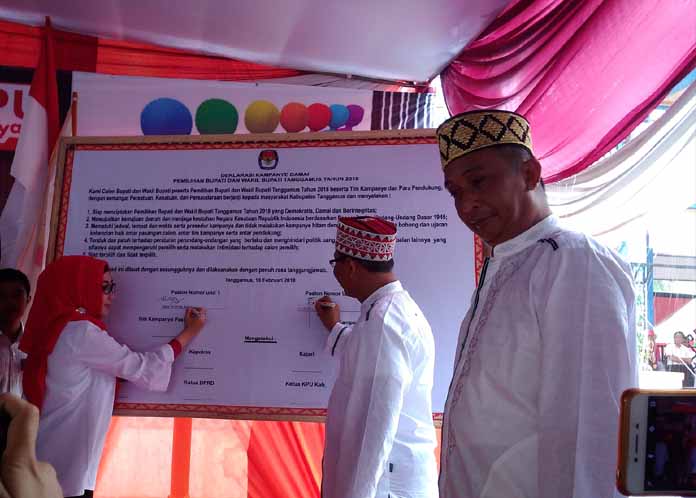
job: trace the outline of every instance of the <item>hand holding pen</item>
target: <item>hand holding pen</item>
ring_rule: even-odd
[[[330,331],[337,322],[338,324],[340,317],[340,308],[337,303],[334,303],[329,296],[324,296],[315,302],[315,309],[323,325]]]

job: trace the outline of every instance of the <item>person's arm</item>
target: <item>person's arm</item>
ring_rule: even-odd
[[[174,351],[174,357],[176,358],[197,335],[202,331],[207,319],[207,311],[203,308],[198,307],[196,308],[187,308],[185,312],[184,321],[185,327],[170,343]],[[181,347],[177,348],[176,344],[171,344],[175,341]]]
[[[188,345],[190,341],[198,335],[204,326],[206,319],[205,310],[187,309],[185,317],[185,327],[171,343],[162,345],[154,351],[144,352],[135,352],[126,346],[119,343],[108,334],[89,322],[83,322],[76,336],[71,338],[70,344],[74,358],[90,367],[110,374],[115,377],[127,380],[145,389],[156,391],[165,391],[168,386],[171,373],[171,366],[178,352]]]
[[[345,425],[339,445],[340,454],[335,472],[340,480],[340,494],[335,498],[375,498],[378,483],[388,466],[388,458],[391,452],[403,404],[403,397],[412,380],[412,374],[408,349],[399,331],[384,323],[379,316],[373,316],[368,324],[368,330],[363,330],[361,325],[360,335],[352,339],[359,340],[353,369],[354,375],[349,384],[339,387],[348,390],[348,408],[346,413],[337,415],[345,417]]]
[[[663,352],[663,357],[665,361],[672,361],[672,353],[671,344],[668,344],[664,347]]]
[[[37,460],[35,451],[39,420],[39,412],[37,407],[9,393],[0,395],[0,411],[6,413],[10,418],[7,435],[7,445],[2,457],[0,468],[0,495],[4,498],[62,498],[63,494],[54,469],[50,464]]]
[[[568,248],[548,256],[545,274],[532,296],[535,300],[541,339],[541,383],[538,403],[539,417],[538,470],[539,498],[602,498],[615,496],[615,462],[617,450],[620,395],[625,389],[636,386],[636,368],[634,294],[630,277],[620,265],[606,256],[600,257],[588,250]]]
[[[323,325],[329,332],[325,347],[326,351],[333,356],[339,355],[345,343],[346,339],[352,330],[352,326],[340,322],[340,308],[338,304],[333,302],[328,296],[324,296],[315,302],[315,309],[319,318]]]
[[[339,356],[343,350],[347,342],[346,340],[352,330],[352,325],[346,324],[338,321],[331,330],[327,338],[325,349],[331,356]]]
[[[681,350],[678,352],[678,356],[682,359],[686,361],[687,365],[689,362],[696,354],[690,347],[686,346],[682,346]]]
[[[674,343],[670,343],[665,347],[665,351],[664,355],[665,359],[675,364],[679,364],[682,362],[680,362],[677,354],[676,353],[676,347]]]

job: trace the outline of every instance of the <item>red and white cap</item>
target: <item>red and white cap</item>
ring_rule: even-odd
[[[338,220],[336,240],[336,251],[358,259],[370,261],[388,261],[393,258],[396,241],[396,227],[393,223],[378,217],[343,217]]]

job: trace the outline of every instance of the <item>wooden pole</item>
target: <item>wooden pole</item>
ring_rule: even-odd
[[[77,136],[77,115],[78,97],[78,93],[74,91],[72,92],[71,109],[71,121],[72,127],[71,132],[72,136]]]

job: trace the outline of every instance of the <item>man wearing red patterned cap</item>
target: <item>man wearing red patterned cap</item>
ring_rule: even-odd
[[[392,223],[378,217],[339,218],[333,264],[335,277],[347,295],[361,301],[360,316],[352,326],[341,323],[339,307],[326,296],[316,302],[316,308],[322,322],[330,332],[327,344],[331,354],[340,358],[338,375],[329,401],[323,464],[322,498],[437,498],[437,473],[434,452],[436,440],[432,417],[431,395],[434,365],[434,341],[430,327],[422,312],[392,272],[396,230]]]
[[[620,396],[623,390],[636,385],[635,305],[630,267],[616,254],[586,235],[565,229],[550,212],[541,178],[541,165],[533,155],[529,124],[524,117],[511,112],[490,110],[465,113],[450,118],[437,129],[445,183],[461,220],[491,248],[491,256],[486,259],[468,312],[461,325],[453,376],[445,408],[441,449],[440,498],[607,498],[616,494],[615,479]]]

